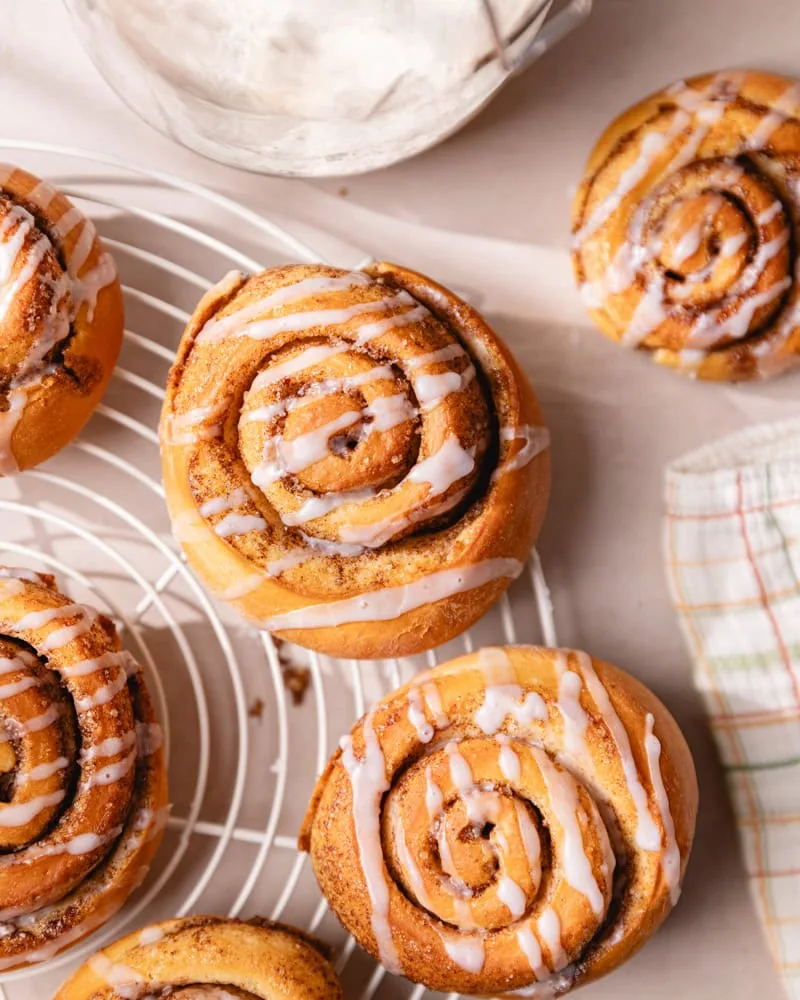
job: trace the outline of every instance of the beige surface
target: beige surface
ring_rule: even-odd
[[[793,0],[766,0],[757,6],[744,0],[597,0],[592,20],[508,89],[490,110],[449,143],[407,164],[364,178],[347,180],[348,198],[326,196],[340,184],[304,185],[238,174],[178,149],[133,118],[99,79],[69,34],[67,18],[56,0],[6,0],[13,30],[0,41],[6,48],[0,70],[4,134],[103,148],[222,187],[263,211],[276,211],[331,230],[354,246],[407,262],[467,291],[506,335],[535,381],[553,429],[555,486],[541,551],[554,594],[562,642],[581,646],[641,676],[660,694],[681,721],[697,757],[701,788],[700,834],[680,908],[655,940],[628,967],[586,993],[598,999],[726,996],[727,1000],[781,996],[748,898],[718,770],[690,681],[688,661],[668,599],[659,556],[662,464],[690,448],[751,422],[796,414],[798,376],[747,390],[687,383],[615,347],[583,326],[564,253],[537,250],[528,244],[565,246],[569,186],[577,180],[585,152],[605,121],[622,105],[677,75],[728,64],[753,64],[790,73],[795,68],[800,9]],[[487,235],[516,243],[449,237],[443,228]],[[359,259],[333,251],[346,264]],[[417,228],[419,219],[437,230]]]

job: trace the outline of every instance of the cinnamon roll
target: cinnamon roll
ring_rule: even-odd
[[[202,916],[171,920],[133,933],[98,952],[60,988],[53,1000],[158,1000],[164,996],[178,1000],[281,1000],[341,1000],[341,988],[319,942],[291,927],[258,919],[244,921]]]
[[[201,301],[183,337],[168,384],[161,426],[164,483],[174,531],[193,567],[210,588],[258,626],[298,644],[332,654],[372,658],[415,653],[445,642],[469,627],[494,602],[522,568],[543,519],[549,487],[549,438],[533,389],[506,347],[474,309],[428,278],[392,264],[376,263],[364,274],[317,266],[287,266],[248,277],[233,272]]]
[[[529,647],[487,648],[428,671],[379,702],[353,729],[320,778],[300,838],[331,908],[360,944],[389,970],[436,990],[495,996],[524,991],[525,996],[560,993],[610,972],[642,946],[676,903],[693,838],[698,790],[691,755],[676,723],[654,695],[630,675],[579,652]]]
[[[766,378],[796,366],[800,358],[800,289],[796,231],[800,214],[800,84],[769,73],[728,71],[681,81],[650,96],[621,115],[608,127],[591,154],[573,209],[573,260],[581,294],[596,323],[610,338],[626,346],[647,351],[658,362],[698,378],[733,381]]]
[[[101,398],[113,370],[122,340],[123,326],[122,294],[112,257],[104,251],[93,224],[54,187],[16,167],[0,164],[0,344],[0,475],[9,475],[37,464],[57,453],[79,432]]]
[[[131,655],[122,650],[113,623],[90,606],[73,603],[55,589],[53,577],[0,567],[0,887],[0,971],[44,960],[82,939],[112,916],[141,882],[156,851],[166,818],[167,792],[161,735],[141,672]]]

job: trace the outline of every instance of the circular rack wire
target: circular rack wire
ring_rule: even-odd
[[[423,997],[425,990],[385,974],[336,923],[320,894],[305,857],[296,850],[296,834],[315,780],[340,739],[370,703],[424,667],[487,643],[535,641],[556,645],[552,606],[538,557],[534,551],[526,571],[490,613],[462,638],[422,657],[376,662],[341,661],[296,649],[248,627],[210,598],[188,569],[170,533],[159,475],[157,423],[167,373],[182,329],[196,300],[230,267],[252,271],[288,261],[322,262],[321,255],[275,222],[212,190],[160,171],[135,166],[105,154],[44,143],[0,139],[9,156],[56,183],[92,217],[118,265],[126,301],[126,340],[108,393],[78,440],[44,467],[0,482],[0,562],[55,572],[63,589],[102,608],[118,623],[124,642],[144,666],[165,732],[173,806],[164,842],[148,879],[119,915],[81,944],[40,965],[0,975],[0,1000],[46,1000],[74,966],[102,944],[151,920],[202,911],[285,920],[306,928],[332,945],[348,997]],[[368,259],[338,265],[362,267]]]

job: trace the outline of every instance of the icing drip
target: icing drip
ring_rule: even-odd
[[[438,928],[438,930],[445,950],[450,959],[463,970],[469,973],[476,974],[480,973],[484,965],[485,959],[485,945],[482,937],[477,934],[453,936]]]
[[[541,947],[531,927],[525,926],[516,930],[516,937],[518,945],[525,956],[537,981],[541,981],[547,978],[550,971],[544,962]]]
[[[413,380],[414,390],[423,412],[429,412],[436,408],[451,394],[462,390],[467,387],[476,376],[476,369],[470,364],[462,373],[451,372],[429,375],[418,375]]]
[[[30,613],[22,617],[16,624],[16,628],[21,631],[37,629],[53,621],[69,617],[77,616],[80,620],[77,624],[60,628],[53,631],[42,641],[38,645],[39,650],[44,653],[59,649],[74,639],[90,631],[98,616],[96,610],[88,606],[77,604],[69,604],[63,606]]]
[[[298,628],[324,628],[360,621],[383,621],[395,619],[410,611],[453,595],[466,592],[501,578],[516,577],[523,568],[518,560],[507,558],[494,558],[456,569],[444,570],[427,575],[411,583],[369,592],[353,597],[293,610],[270,618],[261,623],[261,627],[269,631]]]
[[[507,780],[513,783],[517,783],[520,779],[521,773],[521,767],[519,757],[511,745],[510,739],[506,734],[500,733],[496,738],[500,746],[499,758],[500,768],[502,773]]]
[[[543,777],[554,813],[563,833],[563,867],[565,880],[586,898],[596,916],[601,916],[605,908],[604,898],[593,873],[591,864],[585,852],[578,816],[579,803],[575,786],[550,760],[547,754],[537,748],[532,749]]]
[[[550,963],[553,971],[559,971],[567,965],[567,960],[562,944],[560,920],[557,913],[552,907],[548,907],[542,913],[537,922],[537,928],[541,940],[547,949],[550,957]]]
[[[34,798],[27,802],[21,803],[0,805],[0,828],[10,828],[24,826],[30,822],[39,814],[46,809],[59,804],[65,798],[66,792],[62,790],[58,790],[52,793]]]
[[[212,319],[206,323],[198,338],[198,342],[214,342],[222,340],[231,335],[240,335],[243,328],[257,322],[265,312],[299,301],[311,295],[323,295],[330,292],[351,290],[356,287],[368,285],[371,279],[357,271],[341,277],[318,276],[302,279],[290,285],[283,287],[227,316]]]
[[[435,733],[433,725],[426,719],[423,707],[423,696],[418,688],[413,687],[409,690],[408,697],[408,716],[409,720],[416,730],[419,740],[423,743],[428,743],[432,740]]]
[[[680,895],[681,858],[675,835],[674,823],[660,766],[661,744],[654,732],[654,717],[649,712],[646,717],[646,727],[645,744],[651,781],[654,791],[664,833],[664,844],[661,854],[661,866],[673,906],[677,903]]]
[[[635,807],[637,818],[636,845],[644,851],[659,851],[661,847],[661,837],[660,832],[649,810],[647,794],[641,782],[631,748],[628,734],[612,704],[605,687],[597,676],[589,656],[583,653],[576,653],[582,674],[590,694],[602,716],[614,742],[622,767],[627,788]]]
[[[580,702],[580,694],[582,687],[581,676],[567,668],[567,654],[563,651],[557,651],[555,663],[559,678],[559,691],[557,707],[561,715],[564,729],[564,745],[566,753],[580,760],[585,760],[589,758],[585,735],[589,720],[587,715]]]
[[[526,466],[536,457],[550,447],[551,439],[549,430],[545,427],[532,425],[521,425],[514,427],[501,427],[500,432],[500,442],[523,440],[523,446],[516,454],[502,463],[494,472],[492,476],[492,482],[496,481],[503,473],[517,470]]]
[[[167,416],[163,428],[163,435],[165,443],[186,445],[191,444],[198,440],[211,440],[220,436],[222,432],[222,424],[216,421],[226,412],[230,400],[226,396],[223,400],[211,405],[194,408],[180,414],[171,414]]]
[[[137,1000],[141,995],[141,984],[147,982],[142,975],[127,966],[110,961],[104,954],[98,953],[89,959],[88,966],[93,973],[102,981],[113,989],[122,1000]]]
[[[250,322],[243,321],[241,314],[244,310],[236,314],[236,323],[221,328],[214,325],[217,321],[213,320],[205,326],[197,338],[196,344],[212,344],[217,343],[229,337],[246,337],[256,340],[268,340],[282,333],[303,331],[318,327],[325,327],[345,324],[362,315],[377,312],[386,312],[396,306],[413,302],[407,294],[402,292],[392,297],[357,303],[348,307],[304,311],[263,319],[256,319]],[[261,302],[259,312],[265,311]]]
[[[380,811],[382,796],[390,788],[385,771],[384,756],[373,727],[373,717],[371,713],[365,718],[362,728],[364,743],[364,757],[360,761],[355,757],[351,739],[347,736],[342,742],[342,763],[350,778],[353,798],[353,818],[361,865],[371,905],[371,925],[381,962],[391,972],[400,974],[403,970],[393,942],[389,914],[389,896],[382,853],[380,830]]]

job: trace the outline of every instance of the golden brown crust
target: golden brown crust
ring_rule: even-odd
[[[767,378],[798,365],[800,354],[800,291],[795,274],[798,203],[796,160],[800,151],[800,90],[794,80],[758,71],[728,71],[700,76],[656,92],[623,113],[609,125],[590,156],[573,207],[573,259],[577,282],[594,322],[614,341],[650,352],[654,360],[697,378],[734,381]]]
[[[286,266],[247,278],[233,273],[203,299],[185,332],[168,383],[161,427],[164,482],[174,530],[195,570],[213,590],[253,622],[299,644],[333,654],[370,658],[418,652],[449,640],[477,620],[516,575],[538,533],[546,506],[550,476],[547,433],[536,397],[510,352],[476,311],[430,279],[395,265],[380,263],[356,274],[321,266]]]
[[[0,971],[44,960],[86,936],[112,916],[141,882],[160,842],[167,806],[166,766],[160,731],[139,667],[121,647],[113,623],[88,606],[75,604],[57,592],[51,577],[0,568],[0,658],[3,664],[2,732],[7,741],[1,743],[0,768],[10,787],[9,798],[0,805],[2,849],[7,852],[0,860],[0,911],[4,925],[0,943]]]
[[[53,1000],[117,1000],[120,994],[113,987],[134,986],[155,997],[165,995],[195,1000],[220,996],[210,989],[217,986],[229,995],[254,1000],[271,1000],[278,995],[285,1000],[341,1000],[341,988],[321,944],[309,936],[287,925],[256,919],[246,922],[221,918],[200,916],[174,920],[144,928],[106,947],[79,969],[59,990]]]
[[[91,222],[60,192],[33,175],[13,166],[0,165],[0,270],[3,274],[0,302],[0,336],[5,348],[0,359],[0,476],[35,466],[63,448],[81,429],[100,400],[110,379],[121,345],[123,329],[123,295],[111,256],[104,250]]]
[[[529,987],[539,980],[561,992],[610,972],[634,953],[659,926],[676,900],[691,848],[697,808],[697,786],[691,754],[673,718],[653,694],[624,672],[580,653],[531,647],[485,649],[432,669],[385,698],[357,724],[320,779],[300,836],[331,908],[364,948],[395,971],[434,990],[496,995]]]

